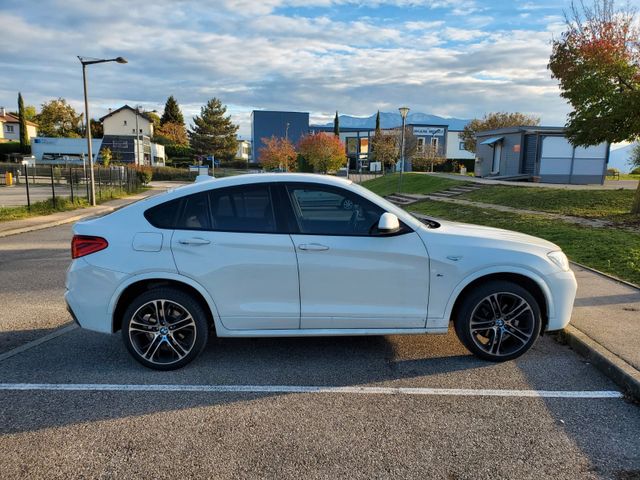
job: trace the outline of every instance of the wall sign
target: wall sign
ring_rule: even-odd
[[[445,132],[445,128],[433,127],[413,127],[413,135],[434,136],[444,136]]]

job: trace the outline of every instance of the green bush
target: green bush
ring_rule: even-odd
[[[193,154],[192,149],[188,146],[172,144],[173,145],[165,145],[165,153],[168,157],[172,159],[177,158],[190,158]]]
[[[640,174],[640,166],[635,168],[631,171],[631,174]]]
[[[225,161],[220,163],[220,168],[246,169],[248,166],[248,162],[243,160],[234,160],[230,161]]]
[[[0,155],[17,153],[21,153],[20,150],[20,143],[18,142],[7,142],[3,143],[0,143]],[[30,154],[31,152],[31,148],[32,147],[28,146],[28,152],[26,153]]]
[[[139,166],[135,168],[136,172],[137,178],[142,185],[146,185],[150,183],[153,177],[153,172],[151,167],[145,166]]]
[[[195,172],[191,172],[185,168],[161,167],[153,167],[153,179],[161,181],[193,181],[196,175]]]

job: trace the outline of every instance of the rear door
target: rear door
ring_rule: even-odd
[[[223,324],[226,328],[237,330],[260,329],[299,329],[299,297],[297,260],[292,242],[286,231],[281,232],[276,220],[271,184],[258,183],[249,185],[216,189],[190,196],[185,200],[178,227],[173,234],[172,247],[177,267],[181,274],[191,277],[206,288],[216,303]]]

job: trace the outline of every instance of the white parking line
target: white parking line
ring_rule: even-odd
[[[396,395],[466,396],[522,397],[557,398],[599,399],[623,398],[623,393],[616,391],[587,391],[513,390],[491,389],[459,389],[408,387],[373,387],[348,386],[344,387],[330,386],[261,385],[191,385],[167,384],[63,384],[1,383],[0,390],[8,391],[106,391],[129,392],[194,392],[217,393],[294,393],[341,394]]]
[[[54,330],[50,333],[44,336],[20,346],[13,349],[0,355],[0,361],[7,359],[44,343],[67,333],[78,328],[79,328],[77,324],[72,323],[65,326],[58,328]]]

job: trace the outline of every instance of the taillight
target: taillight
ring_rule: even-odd
[[[101,237],[80,235],[74,235],[71,244],[71,252],[73,260],[102,250],[108,247],[108,243],[107,240]]]

